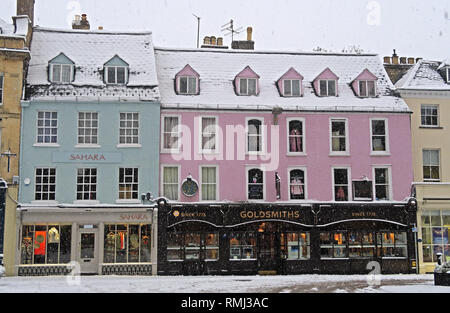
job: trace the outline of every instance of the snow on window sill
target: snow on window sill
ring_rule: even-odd
[[[35,147],[59,147],[61,146],[57,143],[36,143],[32,145]]]

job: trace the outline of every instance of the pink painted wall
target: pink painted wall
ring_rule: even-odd
[[[306,167],[307,200],[333,201],[332,183],[332,166],[351,166],[351,180],[359,180],[364,175],[373,181],[372,172],[372,165],[389,165],[391,168],[393,200],[399,201],[410,195],[410,189],[413,178],[412,171],[410,121],[408,114],[374,113],[370,114],[356,113],[338,113],[334,114],[324,113],[285,113],[278,115],[279,135],[271,139],[271,135],[277,133],[269,127],[265,133],[268,143],[268,149],[270,153],[279,143],[279,161],[276,167],[265,172],[265,201],[277,201],[274,176],[277,171],[281,179],[281,201],[289,201],[288,186],[288,167]],[[200,165],[218,165],[219,179],[219,200],[242,201],[247,200],[246,168],[250,165],[270,164],[270,161],[253,160],[247,155],[244,160],[226,160],[227,149],[224,143],[233,139],[224,135],[224,141],[219,143],[222,159],[208,160],[197,153],[197,148],[192,147],[188,159],[179,160],[180,155],[160,154],[160,164],[181,164],[181,182],[190,173],[200,184],[199,175]],[[195,117],[212,115],[218,117],[218,125],[225,130],[227,125],[241,125],[245,128],[246,118],[255,117],[264,118],[264,125],[274,125],[274,116],[270,113],[257,113],[181,112],[165,110],[160,114],[177,114],[181,115],[182,124],[192,130],[198,127],[198,121],[194,123]],[[330,138],[329,121],[330,117],[337,118],[348,118],[349,144],[350,156],[330,156]],[[370,156],[370,118],[386,118],[388,122],[390,156]],[[287,118],[305,118],[305,156],[287,156]],[[198,193],[195,197],[186,197],[180,192],[180,201],[199,201]],[[193,132],[190,142],[186,136],[183,144],[187,145],[192,144],[199,136]],[[234,146],[236,155],[236,140]]]

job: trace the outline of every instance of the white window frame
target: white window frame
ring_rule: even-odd
[[[199,153],[202,154],[217,154],[219,151],[219,117],[214,115],[201,115],[203,116],[199,116],[198,120],[199,132],[198,140]],[[202,129],[203,123],[203,119],[205,118],[214,118],[215,120],[215,148],[213,149],[203,149],[203,127]]]
[[[77,143],[74,148],[97,148],[101,147],[99,143],[99,113],[95,111],[78,111],[77,114]],[[85,115],[86,117],[86,113],[95,114],[97,114],[97,119],[92,119],[92,114],[90,121],[91,121],[91,125],[90,127],[86,127],[85,125],[81,128],[85,129],[90,129],[91,131],[91,135],[89,135],[91,142],[93,137],[97,137],[97,143],[93,144],[94,143],[80,143],[79,141],[80,137],[86,138],[86,135],[79,135],[80,128],[79,124],[80,120],[80,113],[84,113],[84,117],[83,121],[85,122],[86,120]],[[92,125],[93,120],[97,122],[97,126],[96,127],[92,126]],[[96,131],[96,135],[92,135],[92,131],[95,129]]]
[[[198,79],[196,76],[190,75],[182,75],[178,77],[178,93],[181,95],[196,95],[198,92]],[[187,82],[186,83],[186,92],[182,92],[181,87],[181,80],[182,78],[186,78]],[[193,80],[192,79],[195,81],[195,89],[193,93],[189,92],[191,83],[189,82]]]
[[[329,120],[329,146],[330,156],[350,156],[349,135],[349,133],[348,128],[349,130],[348,122],[348,118],[342,117],[330,117]],[[344,151],[333,151],[333,144],[332,123],[335,121],[344,121],[345,123],[345,140],[346,150]]]
[[[358,93],[360,97],[365,98],[373,98],[377,96],[377,89],[376,80],[358,80]],[[369,92],[368,86],[368,82],[373,82],[374,84],[374,95],[370,95]],[[362,94],[360,86],[361,83],[364,83],[366,88],[366,94],[364,95]]]
[[[438,104],[421,104],[420,109],[420,127],[429,128],[439,128],[440,126],[440,108]],[[422,109],[426,107],[431,107],[436,109],[437,113],[436,117],[437,123],[436,125],[427,125],[422,123]],[[425,116],[427,116],[426,114]]]
[[[335,79],[319,79],[318,82],[318,92],[319,96],[325,97],[329,97],[336,96],[338,95],[337,85],[338,87],[337,80]],[[335,85],[335,94],[333,95],[329,95],[329,85],[330,81],[333,81]],[[326,94],[322,94],[321,87],[320,89],[321,81],[325,81],[326,83],[326,90],[327,90]]]
[[[286,123],[287,145],[286,147],[288,156],[297,156],[302,155],[302,156],[306,155],[306,143],[305,122],[305,118],[301,117],[288,117],[290,118],[286,118]],[[300,121],[302,124],[302,145],[303,151],[299,152],[291,152],[290,149],[290,136],[289,125],[291,121]]]
[[[246,165],[245,168],[246,173],[245,177],[246,181],[245,185],[246,187],[245,192],[247,201],[252,202],[266,201],[266,187],[267,183],[266,178],[266,171],[264,166],[260,165]],[[263,198],[261,199],[249,199],[248,195],[249,185],[249,171],[253,169],[258,169],[262,172],[263,178]]]
[[[369,119],[370,135],[370,153],[372,156],[381,155],[390,155],[389,133],[388,118],[381,117],[379,118],[374,117]],[[383,151],[374,151],[373,148],[373,136],[381,136],[379,135],[375,135],[373,134],[373,130],[372,121],[382,120],[384,121],[385,129],[385,150]]]
[[[246,117],[245,122],[245,144],[246,154],[249,155],[264,155],[265,153],[266,142],[265,129],[264,118],[262,117]],[[259,135],[261,138],[260,146],[261,146],[259,151],[249,151],[249,121],[251,121],[252,120],[257,120],[261,122],[261,132]]]
[[[50,63],[49,76],[50,82],[55,83],[64,84],[68,84],[72,83],[74,74],[74,65],[70,64],[56,63]],[[69,80],[70,81],[63,81],[63,67],[70,67]],[[60,78],[57,82],[54,78],[53,72],[54,70],[54,66],[60,66],[59,74]]]
[[[446,67],[446,82],[449,83],[450,83],[450,67]]]
[[[129,75],[128,71],[129,67],[125,66],[106,66],[104,67],[105,83],[107,85],[126,85],[128,82],[128,75]],[[123,68],[124,70],[124,82],[117,82],[117,69],[119,68]],[[115,69],[114,72],[115,73],[114,82],[109,82],[109,68],[113,68]]]
[[[373,189],[373,201],[391,201],[394,199],[393,192],[392,172],[392,166],[390,165],[374,165],[373,167],[372,165]],[[388,189],[389,195],[388,199],[384,200],[376,200],[376,181],[375,170],[377,169],[386,169],[388,173]]]
[[[58,170],[57,172],[57,167],[52,167],[44,166],[42,167],[35,167],[34,170],[34,200],[31,202],[37,202],[41,203],[43,202],[50,203],[54,203],[56,202],[57,188],[57,176]],[[38,184],[37,181],[37,176],[38,178],[37,171],[39,169],[43,170],[48,169],[49,173],[48,177],[50,177],[50,170],[54,169],[55,171],[55,183],[54,181],[55,189],[54,193],[55,195],[55,199],[51,200],[50,199],[42,200],[37,200],[36,197],[37,192],[36,188]],[[40,192],[41,196],[45,193],[41,190]],[[50,194],[50,190],[47,191],[48,197]],[[47,185],[50,186],[50,182],[48,182]],[[43,184],[41,181],[40,185],[43,186]],[[44,177],[43,174],[42,177]]]
[[[442,178],[441,166],[442,162],[441,157],[441,149],[431,148],[423,148],[422,151],[422,173],[423,181],[426,182],[440,182]],[[438,166],[439,168],[439,179],[427,178],[424,177],[423,167],[425,166],[423,158],[423,152],[425,151],[437,151],[439,160]],[[431,165],[426,165],[429,166],[433,166]]]
[[[4,104],[4,89],[5,77],[4,73],[0,73],[1,80],[0,89],[0,106]]]
[[[282,82],[282,92],[283,96],[288,97],[301,97],[302,93],[302,80],[300,79],[283,79]],[[293,84],[294,82],[298,82],[299,86],[299,93],[298,95],[294,95],[293,92]],[[285,91],[285,84],[288,83],[290,84],[291,93],[289,94],[288,95]]]
[[[139,194],[140,186],[140,182],[141,180],[139,176],[143,175],[142,174],[141,168],[138,166],[131,167],[125,166],[119,166],[117,169],[117,193],[118,197],[117,198],[116,203],[140,203],[140,192]],[[124,171],[127,169],[132,169],[133,173],[132,177],[134,178],[134,171],[136,168],[138,172],[137,179],[137,183],[138,189],[137,194],[137,198],[123,199],[120,198],[120,193],[121,193],[120,189],[120,185],[122,184],[127,185],[125,184],[130,184],[132,187],[135,183],[136,184],[133,180],[131,183],[127,183],[126,180],[123,182],[120,181],[120,169],[124,169]],[[133,193],[133,190],[131,190],[131,193]],[[124,179],[125,177],[125,172],[124,174]]]
[[[352,184],[351,167],[349,166],[333,166],[331,167],[332,191],[332,201],[335,202],[344,202],[351,201],[353,193]],[[347,171],[347,182],[348,188],[347,201],[336,201],[335,186],[335,175],[334,170],[336,169],[346,169]]]
[[[162,114],[161,117],[160,127],[161,153],[180,153],[181,151],[181,141],[180,143],[181,137],[181,115],[175,114]],[[177,143],[177,147],[175,148],[165,148],[164,145],[164,137],[165,131],[164,133],[165,127],[165,120],[166,116],[167,118],[171,118],[175,117],[178,118],[178,125],[176,135],[177,133],[178,138]],[[171,132],[172,135],[175,132]]]
[[[117,148],[135,148],[142,147],[140,138],[141,118],[141,114],[138,112],[119,112],[119,127],[118,141]],[[120,124],[121,120],[121,115],[125,113],[126,120],[125,118],[124,122],[128,122],[127,114],[137,114],[137,118],[138,126],[137,128],[133,126],[130,128],[126,126],[121,128]],[[121,135],[120,132],[122,129],[125,130],[125,134],[128,129],[131,129],[132,133],[134,131],[133,130],[137,129],[138,135],[137,133],[137,143],[121,143],[120,140],[122,136],[125,140],[129,137],[133,138],[132,139],[136,137],[136,135],[133,134],[129,135]],[[130,122],[134,123],[136,121],[133,116]]]
[[[219,172],[219,166],[217,165],[199,165],[199,176],[200,180],[199,185],[200,183],[199,194],[199,201],[205,202],[214,201],[219,201],[219,183],[220,179]],[[205,168],[215,168],[216,172],[216,183],[215,181],[216,190],[215,199],[213,200],[203,200],[203,182],[202,169]]]
[[[174,201],[178,201],[180,200],[181,188],[181,165],[177,164],[162,164],[160,167],[160,197],[164,197],[164,168],[175,167],[177,168],[177,199],[168,199]]]
[[[75,169],[76,184],[76,195],[74,203],[90,203],[95,204],[99,203],[98,196],[98,168],[96,167],[80,167]],[[78,170],[83,170],[83,174],[82,175],[83,181],[81,184],[81,186],[89,185],[89,189],[90,187],[95,185],[95,189],[96,198],[95,200],[91,199],[78,199],[77,200],[79,191],[78,190],[79,183],[78,182]],[[85,176],[84,171],[85,169],[89,169],[90,171],[89,175]],[[89,177],[89,183],[85,183],[84,181],[84,177]],[[96,175],[94,176],[92,174],[92,170],[95,169],[96,171]],[[96,183],[92,183],[92,177],[96,178]],[[84,192],[85,194],[84,187],[82,191],[81,192],[83,198],[84,196]]]
[[[304,166],[292,166],[287,168],[287,179],[288,185],[287,183],[288,189],[288,201],[303,201],[308,200],[308,196],[307,179],[307,168]],[[290,192],[291,187],[290,172],[293,170],[299,170],[303,171],[304,175],[303,187],[304,199],[291,199]]]
[[[239,77],[239,87],[238,94],[244,96],[256,96],[258,93],[258,80],[257,78],[253,78]],[[249,80],[254,80],[255,82],[255,93],[250,94],[249,92],[248,83]],[[245,93],[241,93],[241,87],[244,79],[245,81],[246,87],[246,91]]]
[[[38,111],[36,115],[36,135],[35,142],[33,146],[41,146],[54,147],[58,147],[60,146],[58,142],[59,138],[58,139],[59,125],[58,121],[59,117],[59,112],[57,111],[47,111],[43,110],[45,111]],[[50,133],[52,129],[56,129],[56,142],[52,142],[46,143],[43,137],[43,141],[41,142],[38,141],[39,136],[45,137],[45,130],[46,128],[50,128]],[[57,114],[56,121],[56,126],[45,126],[45,122],[46,118],[45,117],[45,113],[49,113],[52,115],[55,113]],[[43,113],[44,114],[44,118],[42,120],[44,121],[44,125],[40,126],[39,125],[39,113]],[[39,135],[39,129],[43,129],[44,133],[41,135]],[[51,115],[50,120],[50,124],[52,120],[54,120],[52,116]],[[54,135],[50,134],[50,138]]]

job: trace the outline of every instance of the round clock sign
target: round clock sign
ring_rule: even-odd
[[[198,183],[193,179],[192,178],[190,174],[183,182],[181,186],[182,192],[185,196],[191,197],[195,195],[198,191]]]

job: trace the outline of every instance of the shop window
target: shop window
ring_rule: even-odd
[[[371,143],[372,153],[380,153],[384,152],[385,153],[389,152],[388,146],[387,125],[387,120],[385,119],[375,119],[371,120]]]
[[[119,145],[128,145],[135,144],[133,145],[139,144],[139,113],[120,113],[119,137]]]
[[[188,260],[196,260],[200,259],[200,234],[198,233],[186,233],[185,236],[185,259]]]
[[[219,256],[219,233],[204,233],[190,232],[186,233],[168,232],[167,237],[167,261],[194,260],[218,260]]]
[[[183,258],[182,250],[184,235],[183,233],[168,232],[167,237],[167,260],[169,261],[173,261],[182,260]]]
[[[94,112],[78,112],[78,145],[98,145],[98,113]]]
[[[218,260],[219,258],[219,234],[217,233],[208,233],[210,234],[206,234],[205,245],[205,259],[208,260]]]
[[[97,200],[97,168],[78,168],[77,171],[77,200]]]
[[[58,141],[58,132],[57,134],[58,128],[58,112],[39,111],[37,115],[37,131],[36,144],[56,144]]]
[[[334,200],[337,201],[348,201],[349,184],[349,180],[348,169],[346,168],[337,168],[333,169],[334,196]]]
[[[305,174],[303,170],[298,169],[294,169],[289,171],[289,190],[290,198],[288,198],[292,200],[301,199],[305,199],[305,192],[306,194],[305,185]]]
[[[217,169],[216,167],[208,166],[203,166],[205,167],[201,167],[201,200],[217,200]]]
[[[450,261],[450,211],[446,210],[431,210],[429,211],[423,211],[421,218],[422,229],[422,249],[424,262],[437,262],[437,253],[442,253],[446,262]]]
[[[71,261],[71,225],[23,225],[22,229],[21,250],[21,264],[25,265],[38,264],[65,264]]]
[[[347,120],[343,119],[333,119],[330,121],[331,125],[331,154],[343,154],[348,153],[347,126]]]
[[[292,232],[290,233],[282,233],[281,236],[280,241],[282,256],[289,260],[305,260],[310,258],[310,233],[302,233]]]
[[[289,150],[287,150],[291,153],[300,153],[304,152],[304,146],[303,125],[303,121],[299,120],[290,120],[288,126],[288,142]]]
[[[166,152],[171,152],[178,151],[179,149],[180,127],[179,123],[180,123],[178,116],[164,116],[162,122],[163,123],[162,130],[163,131],[162,136],[163,143],[162,144],[162,150]]]
[[[202,128],[201,138],[202,152],[205,152],[210,153],[215,152],[216,148],[217,119],[214,117],[202,117],[201,120],[201,130]]]
[[[438,105],[425,104],[421,104],[421,126],[428,127],[438,127],[439,125],[438,112]]]
[[[55,201],[56,185],[56,168],[36,168],[35,173],[35,200],[40,201]]]
[[[374,169],[375,181],[375,199],[378,200],[390,200],[391,196],[390,195],[390,187],[389,168],[376,168]]]
[[[136,263],[151,262],[151,224],[105,224],[104,241],[104,263]]]
[[[263,151],[262,146],[262,139],[263,141],[262,132],[262,121],[258,119],[251,119],[247,121],[247,151],[251,153],[254,152],[261,152]]]
[[[251,200],[264,199],[264,184],[263,171],[259,169],[252,169],[248,170],[248,199]]]
[[[381,249],[378,254],[382,257],[387,258],[407,258],[407,239],[406,232],[395,232],[391,231],[389,232],[382,232],[378,233],[378,244],[379,250]]]
[[[375,257],[375,237],[374,233],[368,232],[348,232],[349,252],[349,258],[370,257]]]
[[[176,166],[164,166],[162,172],[163,170],[162,177],[163,180],[162,184],[163,194],[162,196],[170,200],[178,200],[179,178],[179,168]]]
[[[440,163],[439,150],[423,150],[423,175],[424,181],[440,181]]]
[[[320,253],[322,259],[331,258],[344,258],[348,257],[348,252],[346,239],[347,237],[345,232],[324,232],[320,234]]]
[[[256,237],[255,233],[251,232],[243,232],[241,233],[231,233],[229,242],[230,246],[230,260],[256,260]]]

